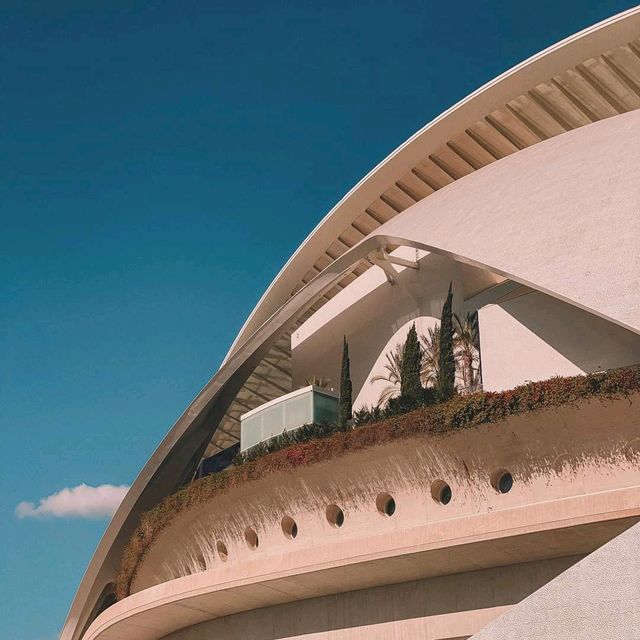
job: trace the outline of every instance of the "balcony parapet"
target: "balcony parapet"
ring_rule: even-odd
[[[291,552],[316,553],[318,549],[301,544],[317,526],[330,527],[343,537],[350,531],[361,536],[360,544],[368,545],[368,536],[382,526],[409,530],[417,526],[434,526],[442,519],[464,522],[473,515],[526,507],[603,491],[640,486],[639,472],[632,463],[640,448],[639,399],[637,386],[620,384],[622,379],[639,381],[627,372],[626,377],[617,372],[599,380],[602,397],[580,398],[574,393],[558,405],[558,388],[573,388],[568,380],[555,380],[555,407],[507,417],[495,425],[490,400],[506,402],[505,394],[485,394],[456,401],[484,405],[484,423],[469,421],[473,429],[456,429],[445,435],[442,423],[426,429],[424,410],[386,422],[354,429],[282,451],[204,479],[172,496],[144,518],[129,547],[121,571],[120,596],[194,572],[224,569],[273,554],[285,558]],[[384,493],[394,498],[395,512],[381,520],[377,499]],[[328,521],[328,506],[340,506],[345,527]],[[513,488],[504,494],[497,474],[509,471]],[[294,520],[299,536],[283,530],[284,516]],[[440,493],[444,482],[451,491],[451,499],[445,505]],[[246,530],[251,530],[260,542],[250,549]],[[594,381],[583,377],[581,385],[594,386]],[[509,392],[512,407],[518,394]],[[217,542],[224,544],[224,561]]]

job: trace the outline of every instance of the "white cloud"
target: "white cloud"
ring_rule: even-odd
[[[95,487],[82,484],[75,487],[67,487],[54,494],[40,499],[37,506],[31,502],[20,502],[16,507],[15,512],[18,518],[51,516],[49,517],[98,519],[112,516],[122,501],[129,488],[125,485],[117,486],[106,484]]]

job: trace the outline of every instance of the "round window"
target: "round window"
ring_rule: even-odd
[[[390,517],[394,515],[396,508],[396,504],[394,498],[390,494],[386,493],[382,493],[377,496],[376,502],[376,506],[379,513],[387,517]]]
[[[298,528],[296,522],[292,518],[288,516],[284,516],[281,523],[282,530],[285,536],[291,539],[295,539],[298,534]]]
[[[341,508],[338,505],[332,504],[326,508],[326,517],[328,522],[334,527],[339,528],[344,524],[344,514]]]
[[[494,472],[491,477],[491,483],[494,489],[500,493],[505,494],[511,491],[514,482],[512,474],[507,469],[501,469]]]
[[[256,531],[250,528],[247,528],[244,535],[247,546],[251,549],[257,549],[259,545],[259,539]]]
[[[443,505],[447,505],[451,501],[452,497],[452,492],[451,488],[445,481],[441,480],[437,480],[431,484],[431,495],[434,500],[438,503]]]
[[[221,541],[216,542],[216,548],[219,556],[222,561],[226,562],[228,558],[228,553],[226,545]]]

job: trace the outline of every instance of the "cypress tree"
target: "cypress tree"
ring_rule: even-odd
[[[421,349],[418,339],[416,329],[414,323],[409,330],[404,346],[403,351],[401,378],[401,397],[409,401],[418,402],[422,397],[423,391],[420,378],[422,356]]]
[[[445,401],[449,399],[454,395],[455,389],[455,370],[454,347],[454,332],[452,314],[452,284],[450,283],[447,297],[443,305],[440,326],[440,338],[439,357],[438,378],[437,385],[438,397],[440,401]]]
[[[338,422],[340,427],[344,428],[352,417],[352,384],[350,376],[350,364],[348,348],[348,344],[345,335],[343,341],[343,348],[340,383],[339,406],[339,411]]]

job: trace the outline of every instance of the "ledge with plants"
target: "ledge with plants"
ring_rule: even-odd
[[[605,402],[629,397],[640,391],[640,365],[591,375],[550,379],[546,381],[529,383],[505,392],[479,392],[467,395],[456,395],[448,401],[419,406],[395,403],[395,409],[377,410],[379,414],[367,416],[355,413],[353,424],[341,420],[339,425],[308,425],[273,439],[263,446],[237,458],[234,466],[196,481],[164,499],[159,505],[142,515],[138,526],[123,553],[116,589],[118,599],[128,596],[139,564],[160,533],[180,514],[195,506],[203,504],[245,483],[261,479],[274,473],[292,471],[299,467],[314,464],[401,438],[428,437],[480,425],[499,422],[509,417],[556,407],[573,406],[595,399]]]

